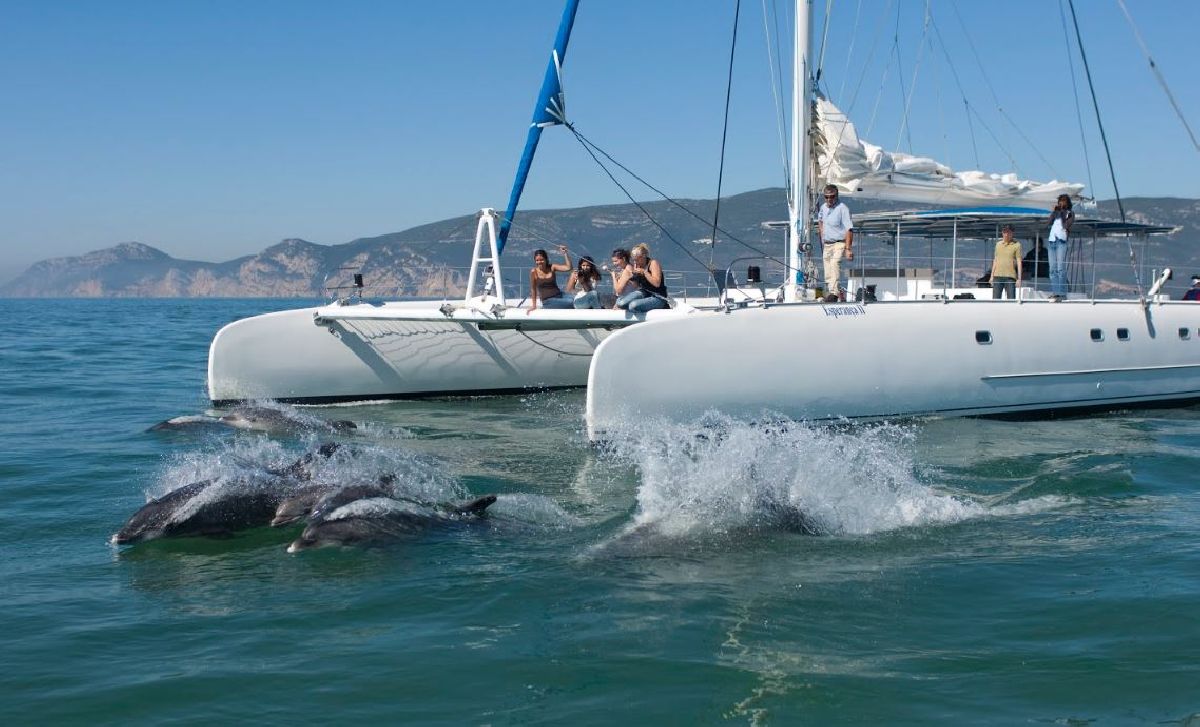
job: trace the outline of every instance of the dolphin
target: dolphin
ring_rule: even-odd
[[[332,490],[332,485],[318,484],[301,488],[280,502],[269,524],[273,527],[280,527],[294,523],[309,516],[314,506]]]
[[[318,430],[325,430],[333,432],[347,432],[357,429],[357,424],[347,420],[334,420],[326,421],[313,417],[302,416],[296,413],[281,409],[257,406],[238,407],[217,419],[221,423],[234,428],[272,433]]]
[[[372,498],[393,498],[393,490],[388,487],[394,478],[386,475],[381,477],[379,484],[352,485],[318,484],[301,488],[279,504],[270,525],[276,527],[288,525],[302,519],[319,520],[327,514],[351,502]]]
[[[204,536],[216,536],[227,535],[240,530],[268,524],[281,498],[279,488],[264,488],[255,483],[238,480],[226,481],[205,480],[184,486],[149,502],[137,511],[111,539],[112,544],[128,544],[165,537]]]
[[[322,518],[309,523],[299,537],[288,546],[288,553],[296,553],[306,550],[334,545],[368,544],[388,541],[439,525],[481,518],[497,498],[494,494],[459,503],[430,507],[389,498],[369,498],[354,501],[332,511]]]
[[[343,447],[335,442],[329,442],[320,445],[316,450],[308,452],[286,467],[266,470],[271,474],[295,480],[307,481],[311,480],[313,472],[309,466],[319,458],[329,459]]]
[[[146,503],[110,538],[113,544],[128,544],[165,537],[208,535],[227,535],[239,530],[266,525],[271,521],[280,503],[292,489],[297,479],[307,480],[311,475],[307,468],[318,456],[329,457],[338,447],[323,445],[314,452],[308,453],[281,470],[269,470],[270,479],[207,479],[185,485]]]
[[[147,432],[180,432],[201,431],[221,429],[227,426],[217,418],[204,415],[183,415],[159,422],[146,429]]]

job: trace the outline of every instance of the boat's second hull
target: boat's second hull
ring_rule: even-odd
[[[687,421],[713,410],[739,417],[757,417],[772,413],[799,420],[878,419],[923,415],[978,416],[1066,412],[1128,405],[1195,401],[1200,393],[1200,305],[1157,302],[1146,309],[1136,302],[1087,302],[933,301],[847,305],[805,305],[706,313],[626,330],[606,341],[594,356],[588,384],[588,425],[592,438],[603,438],[633,421],[660,419]],[[647,351],[656,351],[657,366],[637,366]],[[638,377],[626,375],[636,366]]]
[[[262,315],[234,322],[219,330],[210,347],[208,379],[209,397],[216,406],[258,398],[297,403],[324,403],[437,396],[510,393],[530,389],[584,386],[591,354],[609,332],[603,326],[538,330],[533,327],[491,327],[486,323],[415,315],[406,320],[404,316],[322,319],[320,313],[329,309],[311,308]]]

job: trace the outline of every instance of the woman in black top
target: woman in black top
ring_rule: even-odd
[[[670,307],[663,272],[659,262],[651,258],[647,244],[640,244],[631,249],[631,264],[625,268],[615,287],[620,294],[616,304],[618,308],[624,309],[634,312],[643,312],[651,310]]]

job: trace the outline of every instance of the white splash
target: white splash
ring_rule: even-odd
[[[674,537],[690,534],[802,523],[805,531],[829,535],[867,535],[907,527],[946,524],[986,515],[988,508],[961,495],[941,491],[918,480],[911,457],[912,430],[896,425],[861,427],[820,427],[788,422],[747,423],[711,415],[693,426],[646,424],[622,433],[618,457],[627,459],[641,471],[636,513],[629,531],[653,529],[656,535]]]

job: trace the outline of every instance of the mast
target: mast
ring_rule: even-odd
[[[501,221],[498,235],[497,252],[502,252],[506,244],[513,218],[523,190],[542,131],[546,127],[566,123],[565,101],[562,86],[561,72],[579,0],[567,0],[542,86],[536,102],[532,120],[504,217]]]
[[[796,0],[793,71],[791,162],[791,193],[788,200],[789,208],[789,228],[787,257],[790,269],[785,272],[787,301],[798,300],[798,293],[795,274],[801,267],[800,246],[809,240],[809,226],[811,196],[807,187],[809,168],[809,131],[811,124],[811,61],[809,57],[812,51],[810,42],[812,11],[812,0]]]

